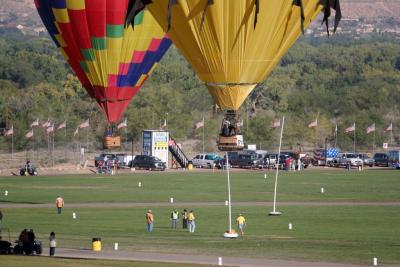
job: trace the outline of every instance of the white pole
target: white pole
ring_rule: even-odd
[[[278,155],[276,167],[275,182],[274,193],[273,208],[273,212],[269,214],[278,214],[276,211],[276,203],[277,187],[279,168],[279,164],[281,149],[283,133],[285,118],[283,115],[281,131],[280,136],[279,146],[278,151]]]
[[[228,192],[228,201],[229,219],[229,232],[233,231],[232,230],[231,219],[231,200],[230,183],[230,178],[229,165],[229,161],[227,151],[226,153],[226,164],[227,174]]]
[[[12,143],[11,156],[12,160],[14,157],[14,133],[12,133]]]
[[[203,127],[202,132],[202,151],[204,155],[205,152],[205,145],[204,130],[205,132],[204,127],[205,129],[204,116],[203,118],[203,125],[202,129]]]

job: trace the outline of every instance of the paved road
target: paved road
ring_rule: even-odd
[[[110,251],[94,252],[90,250],[69,249],[63,248],[57,248],[56,255],[59,257],[71,258],[94,259],[124,260],[131,261],[165,262],[178,263],[190,263],[199,264],[218,265],[218,257],[214,256],[191,255],[181,254],[170,254],[156,253],[138,252],[116,251]],[[362,265],[347,264],[320,262],[303,262],[278,260],[256,259],[248,258],[222,257],[222,265],[227,266],[254,267],[366,267]]]
[[[94,203],[69,203],[64,207],[75,208],[128,208],[143,207],[147,208],[156,207],[171,207],[171,204],[175,207],[185,207],[189,206],[194,207],[215,206],[216,207],[226,205],[222,202],[176,202],[172,204],[170,202],[151,202],[147,203],[125,202],[108,203],[96,202]],[[279,206],[400,206],[400,201],[374,202],[364,202],[337,201],[327,202],[307,202],[283,201],[278,203]],[[2,202],[0,200],[0,207],[5,208],[53,208],[55,204],[51,203],[41,204],[24,203]],[[273,202],[231,202],[235,206],[272,206]]]

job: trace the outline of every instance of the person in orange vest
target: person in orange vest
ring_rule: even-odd
[[[148,212],[146,214],[147,230],[150,234],[152,232],[153,228],[154,221],[154,217],[152,211],[153,210],[148,210]]]
[[[60,196],[62,195],[58,195],[57,199],[56,200],[56,205],[58,214],[61,214],[63,206],[64,206],[64,201],[62,197]]]

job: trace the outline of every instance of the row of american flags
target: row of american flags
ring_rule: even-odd
[[[44,128],[47,134],[49,134],[53,133],[58,130],[65,129],[67,126],[67,120],[62,121],[64,122],[59,123],[53,122],[49,119],[45,122],[41,124],[40,123],[39,119],[37,117],[30,125],[30,129],[25,135],[26,139],[31,139],[34,135],[34,128],[39,127],[40,127]],[[87,119],[87,120],[79,124],[75,130],[73,134],[74,138],[79,132],[79,129],[82,129],[90,127],[89,119]],[[4,136],[13,136],[14,134],[14,127],[12,126],[4,132]],[[119,129],[124,128],[128,126],[127,122],[127,118],[125,120],[118,124],[117,127]]]
[[[365,129],[366,133],[369,134],[376,131],[376,127],[374,122],[373,124],[372,124]],[[356,123],[354,122],[351,126],[347,127],[344,132],[346,133],[350,133],[355,131],[356,129]],[[272,128],[277,128],[281,126],[281,122],[280,119],[275,119],[277,120],[273,120],[272,124]],[[318,120],[316,119],[308,124],[308,128],[317,128],[318,124]],[[393,123],[390,123],[384,130],[385,132],[389,132],[393,131]],[[336,123],[335,129],[335,133],[339,132],[338,131],[338,126]]]

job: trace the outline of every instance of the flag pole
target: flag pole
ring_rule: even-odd
[[[204,133],[205,129],[204,131],[205,126],[204,117],[203,118],[203,125],[202,129],[203,127],[202,132],[202,149],[204,155],[205,152],[205,142]]]
[[[271,216],[277,216],[281,215],[281,212],[276,211],[276,204],[277,186],[279,169],[279,165],[281,149],[283,133],[285,118],[283,115],[282,122],[280,137],[279,144],[277,161],[276,166],[275,180],[274,193],[273,207],[273,211],[268,214]]]
[[[336,123],[335,130],[335,148],[337,148],[337,144],[338,134],[338,130],[337,125]]]
[[[65,133],[64,131],[65,135],[65,139],[64,152],[64,158],[67,159],[67,144],[68,146],[67,137],[67,126],[65,123]],[[65,121],[66,123],[66,118]]]
[[[373,140],[372,153],[374,156],[375,152],[375,122],[374,125]]]
[[[54,166],[54,141],[55,137],[54,139],[55,132],[54,125],[53,125],[52,140],[52,154],[51,152],[52,158],[52,166]]]
[[[13,148],[14,144],[13,146],[14,142],[14,133],[12,133],[12,139],[11,137],[12,141],[12,145],[11,154],[11,159],[13,159],[14,158],[13,153],[14,155],[13,150]]]
[[[354,122],[353,140],[353,149],[354,151],[352,152],[356,153],[356,125]]]

